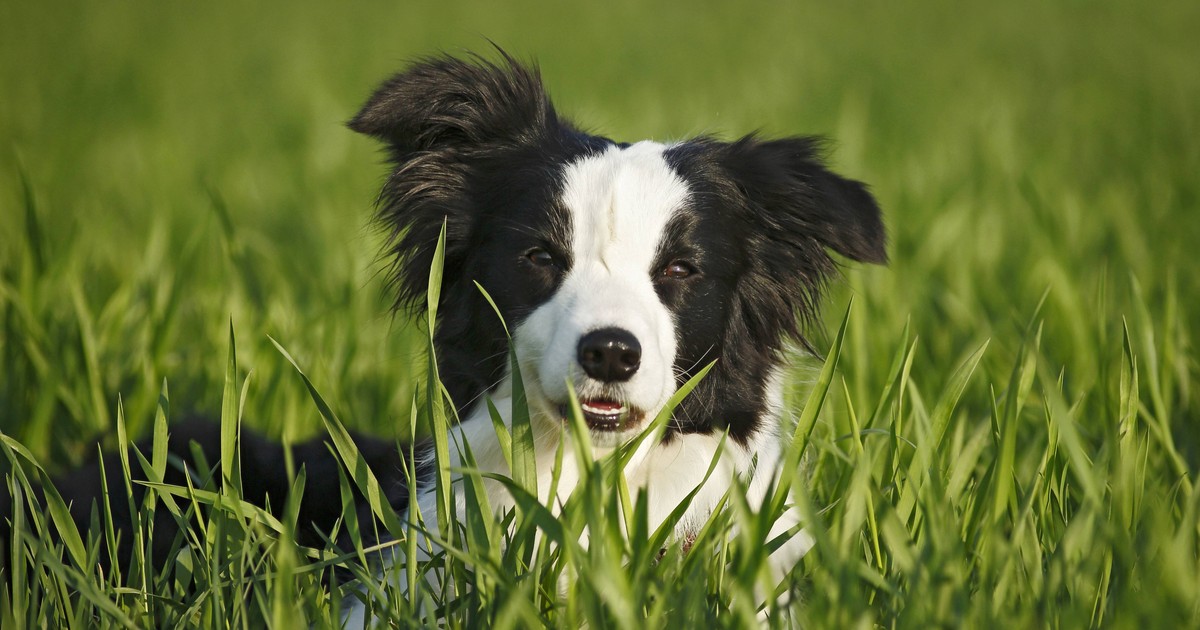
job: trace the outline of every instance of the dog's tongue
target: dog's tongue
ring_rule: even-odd
[[[599,400],[590,400],[585,403],[588,408],[595,411],[600,412],[614,413],[619,412],[622,408],[621,403],[615,401]]]

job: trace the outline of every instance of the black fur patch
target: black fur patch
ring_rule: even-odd
[[[313,547],[325,547],[324,538],[332,531],[342,512],[339,479],[341,464],[321,437],[287,447],[244,428],[240,433],[241,498],[279,514],[286,503],[291,486],[284,459],[289,454],[297,471],[305,470],[306,480],[297,515],[297,543]],[[134,557],[133,519],[128,505],[142,506],[147,489],[141,482],[147,481],[132,447],[127,455],[131,465],[132,497],[125,495],[120,454],[115,451],[55,478],[53,484],[68,507],[79,531],[87,532],[95,504],[106,495],[101,479],[108,479],[108,507],[119,542],[114,554],[125,576]],[[213,477],[220,478],[220,426],[195,415],[172,425],[167,447],[170,458],[164,478],[166,484],[182,486],[208,487]],[[380,483],[388,501],[398,509],[406,508],[409,494],[407,463],[396,442],[352,434],[355,444]],[[154,533],[148,559],[159,568],[168,560],[181,524],[161,505],[154,513]],[[13,503],[6,486],[0,488],[0,556],[7,556]],[[363,495],[351,484],[359,523],[370,523],[375,519]],[[417,458],[415,468],[418,483],[430,482],[433,472],[433,458]],[[37,505],[45,505],[44,488],[34,485],[32,501]],[[193,454],[198,449],[209,467],[207,476],[203,476]],[[344,527],[337,543],[342,550],[354,549]],[[102,552],[97,557],[102,567],[109,568],[104,536],[100,536]],[[148,457],[151,445],[148,439],[137,444],[136,449]],[[377,528],[363,527],[367,545],[373,544],[372,532]],[[428,448],[418,443],[415,452],[422,453]]]
[[[672,147],[666,154],[669,164],[687,183],[693,194],[684,220],[671,227],[672,237],[701,251],[707,284],[682,298],[666,302],[676,315],[680,343],[676,365],[680,385],[710,361],[718,361],[711,373],[681,405],[672,427],[682,433],[705,432],[729,428],[732,439],[744,441],[752,434],[765,410],[767,380],[781,362],[780,352],[789,339],[813,350],[801,331],[818,313],[821,288],[836,267],[825,247],[859,261],[882,262],[886,260],[884,231],[878,206],[861,183],[839,177],[823,167],[817,138],[797,138],[763,141],[749,135],[731,143],[702,138]]]
[[[493,297],[510,330],[550,296],[562,278],[514,272],[528,251],[537,246],[555,255],[564,273],[569,266],[571,223],[566,210],[558,205],[564,165],[612,145],[610,140],[584,134],[558,116],[546,95],[536,69],[522,66],[505,54],[500,64],[477,59],[472,62],[446,57],[427,60],[385,82],[350,123],[350,128],[385,141],[394,169],[383,187],[377,219],[390,236],[391,283],[396,292],[396,306],[421,312],[425,304],[429,270],[440,231],[446,224],[445,263],[436,341],[442,379],[461,412],[502,377],[506,361],[507,339],[492,309],[475,286],[476,281]]]

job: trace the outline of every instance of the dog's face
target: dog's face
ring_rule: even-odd
[[[527,271],[553,282],[553,292],[517,327],[514,339],[534,403],[546,418],[563,417],[569,397],[567,381],[574,385],[584,417],[598,441],[618,440],[641,428],[645,420],[664,405],[676,388],[675,370],[679,332],[673,306],[686,288],[702,281],[696,252],[666,238],[677,227],[688,198],[688,187],[667,164],[661,144],[641,143],[625,148],[614,146],[564,165],[561,175],[562,189],[558,202],[570,224],[563,243],[534,245],[525,253]]]
[[[821,166],[817,141],[806,137],[763,142],[751,137],[730,143],[701,139],[670,145],[647,142],[625,145],[582,133],[557,117],[535,73],[507,59],[505,66],[440,59],[419,64],[384,84],[351,123],[351,128],[386,141],[396,167],[383,190],[380,218],[391,231],[398,305],[422,305],[434,248],[444,223],[447,231],[445,269],[436,341],[443,378],[460,409],[508,382],[507,340],[482,287],[510,329],[530,407],[539,422],[562,422],[573,386],[596,444],[614,445],[645,427],[682,383],[713,361],[713,371],[674,413],[670,432],[704,432],[728,428],[736,441],[748,439],[768,411],[767,388],[787,339],[800,340],[799,323],[815,313],[818,290],[834,266],[826,247],[859,261],[884,261],[884,236],[877,206],[861,184],[835,176]]]

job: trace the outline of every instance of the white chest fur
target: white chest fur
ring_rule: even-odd
[[[674,536],[683,540],[694,533],[707,521],[733,483],[744,482],[748,504],[757,510],[764,503],[782,462],[778,418],[765,419],[752,441],[744,445],[734,444],[718,435],[697,433],[678,435],[665,442],[644,442],[622,471],[631,493],[646,493],[650,532],[655,530],[694,492],[688,507],[674,529]],[[534,417],[537,482],[541,503],[556,509],[573,493],[581,477],[581,469],[568,444],[557,473],[555,469],[560,440],[571,439],[566,432]],[[480,406],[450,433],[451,468],[456,470],[464,465],[459,454],[466,443],[475,457],[474,466],[481,471],[506,475],[511,473],[486,406]],[[769,557],[774,579],[781,579],[814,544],[808,533],[801,531]],[[437,532],[437,498],[433,487],[418,489],[417,503],[425,528]],[[490,505],[499,515],[514,507],[514,499],[501,483],[485,482]],[[775,523],[768,537],[773,538],[797,526],[802,521],[797,510],[791,507]],[[346,628],[363,628],[367,608],[357,601],[346,610]],[[402,582],[406,573],[384,565],[383,572]],[[496,409],[507,410],[512,406],[509,398],[494,399]],[[462,519],[468,507],[459,495],[457,518]],[[422,538],[417,547],[423,549],[429,544]],[[549,495],[552,486],[558,487],[553,500]],[[580,541],[586,544],[586,532]]]

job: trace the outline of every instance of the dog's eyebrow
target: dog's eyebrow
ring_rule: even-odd
[[[688,235],[695,227],[698,220],[697,216],[685,208],[676,212],[668,222],[657,245],[654,259],[656,267],[669,261],[666,259],[676,254],[681,247],[686,243]],[[695,249],[688,244],[687,249]]]
[[[521,235],[553,248],[558,256],[569,266],[573,259],[570,244],[571,227],[566,210],[556,201],[549,210],[550,220],[538,220],[528,221],[513,217],[504,217],[497,220],[493,228]]]

